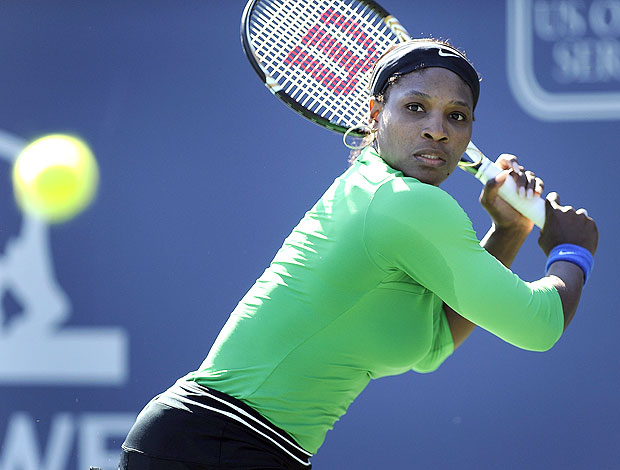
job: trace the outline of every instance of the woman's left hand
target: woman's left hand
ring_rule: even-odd
[[[544,183],[541,178],[537,178],[533,172],[525,170],[524,167],[519,165],[517,157],[509,154],[501,154],[496,161],[496,165],[503,169],[494,179],[489,180],[482,191],[480,198],[480,203],[489,214],[497,228],[506,229],[517,229],[527,231],[527,234],[532,230],[534,223],[514,209],[498,196],[498,191],[507,177],[511,177],[515,180],[518,190],[523,195],[527,197],[536,197],[542,194],[544,187]]]

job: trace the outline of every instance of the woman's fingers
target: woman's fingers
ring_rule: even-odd
[[[515,164],[516,164],[518,168],[518,160],[517,156],[510,154],[501,154],[496,161],[496,165],[500,167],[501,169],[505,170],[509,169],[513,169]]]
[[[540,178],[537,177],[536,180],[535,193],[539,196],[541,196],[544,190],[544,181]]]
[[[588,216],[588,213],[586,209],[585,208],[581,208],[576,211],[577,214],[584,214],[582,215]]]
[[[527,170],[521,165],[519,164],[517,156],[510,154],[501,154],[496,161],[496,165],[505,170],[510,170],[509,173],[513,178],[517,186],[517,189],[522,197],[530,197],[539,196],[543,193],[544,187],[544,183],[542,179],[537,177],[533,171]]]

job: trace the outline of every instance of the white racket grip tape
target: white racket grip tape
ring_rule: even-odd
[[[501,198],[522,214],[534,222],[539,228],[543,228],[545,220],[545,201],[540,197],[535,195],[532,197],[523,196],[519,194],[515,181],[509,176],[500,188],[499,193]],[[490,179],[499,174],[502,170],[486,157],[471,143],[467,150],[468,155],[476,162],[482,157],[482,161],[475,177],[484,184]],[[470,154],[472,147],[474,151]]]

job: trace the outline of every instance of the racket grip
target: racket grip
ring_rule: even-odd
[[[545,201],[539,196],[529,197],[520,195],[517,189],[517,186],[513,178],[508,177],[500,188],[499,193],[500,197],[519,212],[534,222],[539,228],[543,228],[545,220]],[[484,184],[490,179],[493,178],[502,171],[492,161],[484,157],[475,176],[478,179]]]

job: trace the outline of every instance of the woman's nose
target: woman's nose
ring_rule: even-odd
[[[442,141],[448,141],[448,135],[445,128],[444,123],[442,118],[438,116],[430,116],[425,126],[422,131],[422,135],[424,138],[432,140],[437,142]]]

